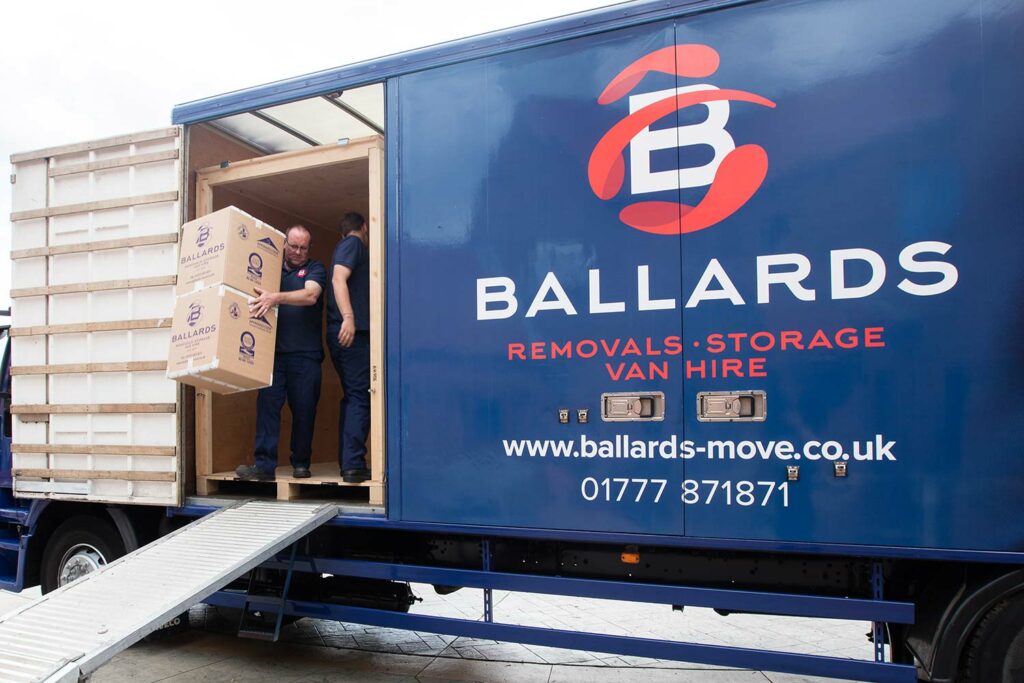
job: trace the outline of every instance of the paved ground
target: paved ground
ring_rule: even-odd
[[[94,683],[285,681],[293,683],[331,683],[353,681],[376,683],[459,681],[565,683],[628,681],[642,680],[646,683],[806,683],[826,680],[570,650],[528,646],[307,619],[286,627],[278,644],[239,639],[233,635],[234,625],[215,609],[199,605],[190,612],[193,630],[155,643],[141,643],[120,655],[93,676]],[[500,622],[724,645],[779,649],[793,652],[870,659],[872,649],[865,637],[869,624],[826,620],[740,615],[721,617],[710,610],[687,608],[682,614],[661,606],[495,592],[495,618]],[[435,595],[430,586],[413,587],[424,600],[413,609],[420,614],[482,619],[481,591],[466,589],[445,597]]]

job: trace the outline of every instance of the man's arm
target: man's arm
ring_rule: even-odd
[[[348,280],[353,271],[344,265],[334,264],[332,275],[332,285],[337,305],[343,321],[338,336],[338,341],[342,346],[347,347],[351,345],[355,335],[355,319],[348,286]]]
[[[316,303],[322,291],[320,284],[312,281],[306,281],[304,289],[285,292],[266,292],[258,287],[254,288],[257,295],[249,304],[250,314],[257,317],[264,315],[269,309],[276,305],[283,304],[299,306],[311,306]]]

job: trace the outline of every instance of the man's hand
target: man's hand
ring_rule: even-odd
[[[258,287],[254,287],[257,297],[252,298],[249,304],[250,317],[263,317],[271,308],[279,303],[277,293],[267,292]]]
[[[341,346],[346,348],[351,346],[353,342],[356,330],[353,316],[346,316],[343,320],[338,336],[338,341]]]

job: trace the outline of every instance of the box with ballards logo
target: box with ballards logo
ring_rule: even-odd
[[[181,233],[178,258],[177,295],[214,285],[225,284],[245,293],[255,293],[255,287],[271,292],[279,291],[285,236],[273,227],[233,206],[229,206],[184,224]]]
[[[277,320],[275,308],[260,317],[250,316],[247,295],[225,285],[217,285],[178,296],[172,325],[167,377],[179,382],[223,394],[262,388],[272,383]]]
[[[276,323],[276,308],[259,317],[251,316],[248,305],[257,288],[271,292],[279,291],[284,241],[284,235],[271,226],[235,207],[231,206],[183,224],[180,240],[176,292],[178,296],[172,325],[167,377],[182,383],[224,394],[261,388],[272,384]]]

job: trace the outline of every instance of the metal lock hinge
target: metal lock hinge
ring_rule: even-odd
[[[559,423],[564,424],[569,424],[569,409],[558,409],[558,417]]]
[[[787,469],[787,481],[799,481],[800,466],[796,465],[788,465],[786,469]]]
[[[839,478],[843,478],[847,476],[847,462],[839,462],[837,461],[833,463],[834,465],[834,476]]]
[[[605,393],[601,395],[602,421],[659,421],[664,420],[665,410],[665,400],[663,392],[618,392],[614,393]]]
[[[588,423],[589,414],[589,410],[584,408],[585,409],[577,409],[577,419],[578,423],[583,424]]]
[[[764,421],[766,417],[766,391],[735,391],[733,392],[698,392],[697,397],[697,417],[699,421]]]

